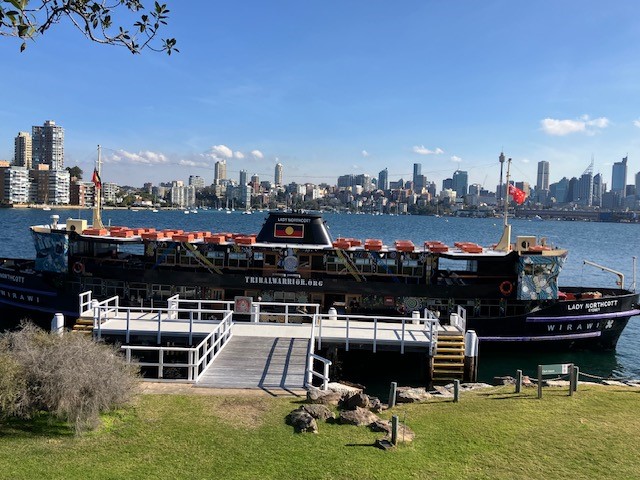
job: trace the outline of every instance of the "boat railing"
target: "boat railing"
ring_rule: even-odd
[[[430,353],[436,348],[439,323],[438,318],[375,316],[365,315],[337,314],[332,312],[327,314],[316,314],[314,318],[313,335],[312,340],[317,338],[318,348],[322,348],[323,338],[328,338],[327,330],[331,333],[331,338],[335,338],[335,328],[343,332],[339,338],[344,338],[345,351],[349,351],[351,341],[360,342],[364,333],[371,342],[373,351],[376,354],[378,343],[384,342],[380,334],[392,332],[394,343],[400,343],[400,353],[404,355],[406,343],[417,340],[416,332],[422,332],[421,341],[428,343]],[[397,331],[398,324],[401,329]],[[360,334],[356,336],[355,332]]]
[[[316,354],[315,353],[316,323],[317,313],[312,321],[311,340],[309,343],[305,380],[305,386],[307,389],[313,387],[313,378],[320,378],[322,381],[322,390],[327,390],[329,381],[329,368],[333,363],[329,360]],[[316,371],[315,369],[316,361],[321,362],[323,366],[322,373]]]
[[[126,362],[142,368],[147,367],[153,367],[157,369],[157,376],[153,380],[197,382],[211,364],[219,354],[230,339],[232,335],[231,329],[232,325],[232,312],[228,311],[220,322],[198,345],[191,347],[167,346],[146,346],[124,345],[120,348],[125,351]],[[134,352],[157,352],[157,362],[148,362],[136,360],[134,356]],[[165,369],[182,369],[187,371],[186,379],[165,378]],[[165,356],[169,357],[176,356],[184,358],[186,353],[187,362],[165,362]]]

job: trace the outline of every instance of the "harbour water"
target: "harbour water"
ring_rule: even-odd
[[[583,264],[584,259],[624,272],[626,287],[633,282],[632,256],[640,257],[640,242],[636,241],[640,227],[636,224],[551,221],[535,221],[512,219],[513,235],[533,235],[546,238],[549,243],[569,250],[569,256],[560,278],[560,285],[571,286],[583,285],[597,287],[613,287],[618,277]],[[332,237],[379,238],[391,245],[395,239],[410,239],[418,246],[427,240],[439,240],[452,246],[454,241],[470,241],[485,245],[496,243],[502,233],[502,220],[494,218],[472,218],[408,216],[325,214]],[[526,374],[533,375],[537,364],[574,362],[584,372],[603,377],[627,377],[640,378],[640,316],[631,319],[619,342],[616,352],[524,353],[520,352],[498,353],[481,351],[479,373],[481,379],[488,380],[497,375],[513,375],[516,369],[523,369]],[[162,210],[156,213],[149,210],[107,210],[103,212],[104,224],[136,227],[174,228],[220,232],[257,233],[266,215],[261,212],[245,215],[238,212],[229,213],[215,210],[203,210],[187,214],[180,210]],[[35,253],[28,229],[30,225],[50,223],[50,215],[57,214],[62,222],[69,217],[86,219],[91,223],[91,212],[87,210],[56,210],[46,211],[35,209],[0,209],[0,257],[34,258]]]

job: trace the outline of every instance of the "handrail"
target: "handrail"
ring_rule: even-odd
[[[311,376],[322,379],[323,383],[322,390],[328,390],[328,384],[330,380],[329,375],[329,367],[333,364],[330,360],[315,354],[309,354],[310,364],[307,370],[307,379]],[[323,363],[323,372],[322,374],[315,371],[313,367],[313,360],[317,360]],[[306,383],[305,387],[309,388],[313,384],[310,380]]]

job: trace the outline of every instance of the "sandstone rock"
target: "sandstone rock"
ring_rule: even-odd
[[[328,390],[336,392],[343,394],[352,394],[361,392],[364,390],[362,386],[349,385],[341,383],[335,382],[330,382],[328,385]]]
[[[343,396],[342,400],[339,405],[341,409],[349,410],[353,410],[358,407],[363,408],[369,408],[370,404],[369,396],[361,392],[353,394],[347,394]]]
[[[324,405],[320,404],[301,405],[298,410],[301,410],[308,413],[310,415],[315,419],[322,421],[326,421],[328,419],[335,419],[335,414]]]
[[[569,385],[569,381],[565,380],[543,380],[543,386],[552,387],[567,387],[567,389]]]
[[[628,386],[627,384],[620,381],[612,380],[604,380],[601,382],[605,385],[610,386]]]
[[[383,409],[383,405],[379,398],[370,396],[369,399],[369,409],[375,413],[380,413]]]
[[[296,409],[290,413],[287,417],[287,423],[292,426],[293,426],[295,431],[299,433],[305,432],[318,433],[317,423],[315,419],[308,413],[300,409]]]
[[[307,402],[312,404],[316,404],[331,405],[337,406],[341,399],[343,394],[335,391],[329,390],[322,390],[318,388],[312,387],[307,392]]]
[[[375,414],[366,409],[358,407],[353,410],[345,410],[341,411],[339,416],[339,420],[341,424],[349,424],[359,426],[363,425],[367,426],[380,419]]]
[[[460,386],[461,391],[469,391],[482,389],[489,388],[493,388],[493,386],[486,383],[478,382],[474,382],[476,383],[470,382],[472,383],[462,383]],[[448,390],[453,391],[453,383],[450,388],[450,389]]]
[[[384,432],[385,434],[384,439],[390,441],[392,429],[391,422],[383,420],[379,420],[369,425],[370,429],[375,432]],[[400,423],[398,427],[398,443],[404,442],[408,443],[413,441],[415,437],[415,433],[408,427],[404,424]]]
[[[452,393],[453,388],[450,390],[445,387],[441,386],[434,386],[434,390],[433,395],[435,395],[439,397],[449,398],[453,397],[453,391]]]
[[[396,394],[396,403],[418,403],[427,401],[431,399],[432,395],[426,391],[426,389],[422,387],[415,388],[413,387],[398,387]]]
[[[515,385],[516,381],[515,377],[509,376],[499,376],[493,378],[493,384],[496,385]]]

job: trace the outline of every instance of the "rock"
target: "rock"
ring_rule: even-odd
[[[337,406],[342,398],[343,394],[342,393],[330,390],[322,390],[315,387],[311,387],[307,392],[307,402],[312,404],[316,404],[329,405]]]
[[[620,381],[612,380],[604,380],[601,382],[605,385],[610,386],[628,386],[627,384]]]
[[[516,381],[515,377],[509,376],[499,376],[493,378],[493,384],[496,385],[515,385]]]
[[[317,423],[315,419],[308,413],[300,409],[296,409],[290,413],[287,417],[287,423],[292,426],[297,433],[309,432],[314,433],[318,433]]]
[[[431,399],[432,395],[426,391],[426,389],[422,387],[415,388],[413,387],[398,387],[396,393],[396,403],[418,403],[427,401]]]
[[[370,396],[369,399],[369,409],[375,413],[380,413],[383,409],[383,405],[379,398]]]
[[[452,398],[453,396],[453,392],[445,387],[441,386],[434,386],[434,390],[433,395],[440,397],[448,398]]]
[[[335,414],[324,405],[320,404],[301,405],[298,410],[301,410],[307,413],[317,420],[324,421],[335,418]]]
[[[384,440],[391,440],[392,425],[391,427],[391,421],[379,420],[369,425],[370,429],[375,432],[384,432],[385,434]],[[408,427],[404,424],[400,423],[398,427],[398,443],[404,442],[408,443],[413,441],[415,437],[415,433]]]
[[[638,388],[640,387],[640,381],[638,380],[630,380],[626,382],[628,386]]]
[[[347,410],[353,410],[359,407],[362,408],[369,408],[370,404],[369,396],[361,392],[353,394],[347,394],[343,396],[342,400],[339,405],[340,408]]]
[[[364,408],[357,407],[353,410],[345,410],[341,411],[339,416],[339,420],[341,424],[349,424],[359,426],[367,426],[379,420],[379,418],[375,414]]]
[[[567,389],[569,385],[569,381],[565,380],[543,380],[543,386],[552,387],[567,387]]]
[[[486,383],[478,382],[474,382],[476,383],[464,383],[460,385],[461,392],[462,391],[469,391],[489,388],[493,388],[493,386]],[[453,390],[453,386],[451,386],[451,390]]]
[[[330,382],[328,385],[328,390],[340,393],[341,394],[352,394],[361,392],[364,390],[362,386],[358,386],[350,385],[345,384],[336,382]]]

